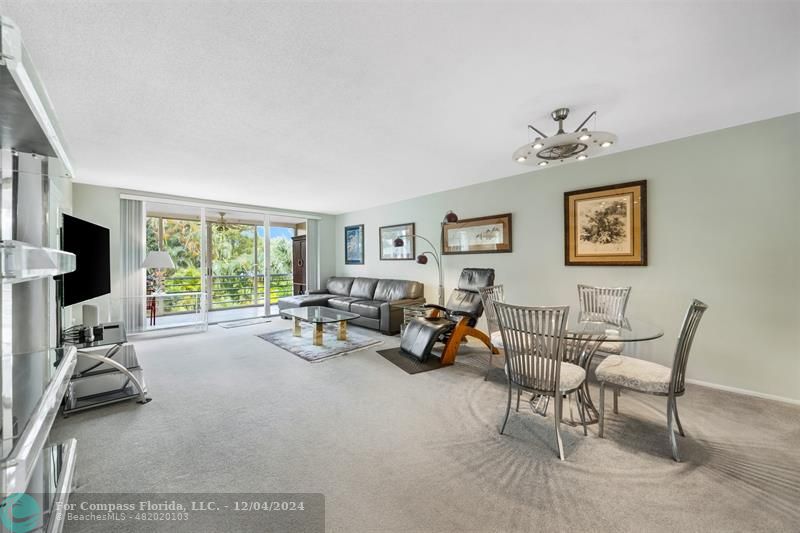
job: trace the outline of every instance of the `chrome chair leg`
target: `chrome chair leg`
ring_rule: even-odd
[[[599,414],[598,427],[599,437],[603,439],[604,431],[604,409],[605,401],[604,403],[605,387],[605,383],[601,381],[599,385]]]
[[[618,405],[619,389],[614,387],[613,392],[613,412],[618,415]]]
[[[677,399],[673,398],[672,402],[672,406],[674,414],[675,420],[680,436],[685,437],[685,434],[680,421],[677,408]]]
[[[572,410],[572,405],[571,396],[566,395],[562,395],[562,410],[563,408],[563,402],[566,401],[567,405],[567,409],[569,416],[569,421],[570,423],[574,423],[574,416]]]
[[[549,405],[549,396],[537,394],[532,394],[531,398],[529,401],[530,406],[533,412],[543,417],[547,417],[547,409]]]
[[[506,426],[509,417],[511,404],[512,390],[511,383],[509,383],[508,392],[507,407],[504,420],[501,428],[500,433],[502,435]]]
[[[581,392],[579,388],[576,394],[577,401],[577,407],[581,422],[582,423],[584,436],[588,436],[586,421],[586,414],[584,410],[583,403],[580,398]]]
[[[556,437],[558,449],[558,454],[561,461],[565,460],[564,459],[564,455],[563,444],[560,432],[560,428],[562,412],[562,403],[563,399],[561,393],[556,391],[556,395],[554,400],[555,406],[554,404],[555,417],[554,415],[555,423],[555,427]]]
[[[675,435],[674,428],[674,411],[672,408],[672,399],[668,399],[667,411],[667,430],[673,458],[676,462],[681,462],[678,452],[678,448]]]

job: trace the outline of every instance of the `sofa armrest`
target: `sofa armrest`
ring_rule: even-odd
[[[308,289],[307,294],[311,295],[328,294],[328,293],[327,289],[318,289],[314,290],[309,290]]]
[[[421,305],[425,303],[425,298],[405,298],[407,299],[402,299],[385,302],[385,303],[392,307],[401,308],[405,306],[416,305]]]
[[[419,305],[424,303],[424,298],[409,298],[383,302],[380,306],[380,329],[382,333],[394,335],[400,331],[400,327],[403,321],[403,307],[410,305]]]

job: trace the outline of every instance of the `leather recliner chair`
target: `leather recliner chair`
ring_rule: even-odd
[[[461,273],[457,288],[452,292],[445,308],[431,303],[424,306],[433,310],[429,316],[414,319],[405,328],[400,344],[401,351],[411,355],[424,362],[428,359],[436,342],[445,342],[445,347],[440,360],[443,365],[453,364],[462,340],[467,336],[476,338],[484,343],[494,354],[499,353],[485,333],[474,328],[483,313],[483,306],[478,289],[494,285],[495,274],[493,269],[466,268]]]

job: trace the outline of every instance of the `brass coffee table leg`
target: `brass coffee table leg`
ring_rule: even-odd
[[[340,321],[338,324],[338,334],[337,339],[342,341],[347,340],[347,321]]]
[[[302,336],[301,335],[301,320],[298,318],[294,318],[294,323],[293,336],[298,337]]]
[[[317,346],[321,346],[323,337],[323,323],[314,323],[314,333],[313,344]]]

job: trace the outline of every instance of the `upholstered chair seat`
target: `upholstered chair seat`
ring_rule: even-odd
[[[606,342],[601,343],[597,350],[599,353],[610,354],[620,354],[623,349],[623,342],[606,341]]]
[[[560,364],[559,385],[559,391],[564,392],[571,391],[577,388],[586,379],[586,373],[584,369],[574,364],[563,362]],[[533,357],[528,364],[535,367],[545,364],[539,357]],[[533,381],[528,383],[521,383],[522,386],[533,388],[534,384]]]
[[[611,384],[642,392],[653,393],[668,393],[671,374],[671,368],[652,362],[635,358],[617,355],[611,355],[601,362],[596,369],[596,375],[598,380]]]
[[[605,387],[610,386],[614,393],[614,412],[618,414],[618,396],[621,389],[667,397],[667,431],[673,459],[679,462],[680,458],[674,428],[677,424],[678,434],[685,436],[677,408],[677,398],[685,393],[686,368],[689,354],[700,320],[708,306],[696,298],[691,304],[684,318],[678,339],[672,366],[668,367],[648,361],[619,355],[611,355],[599,364],[596,370],[596,376],[599,383],[600,395],[599,423],[598,432],[599,437],[604,437]]]
[[[585,370],[579,366],[568,362],[562,362],[560,370],[560,380],[559,389],[562,391],[573,390],[585,380],[586,374]],[[503,342],[501,332],[494,332],[490,338],[493,346],[503,349]],[[540,364],[539,358],[534,356],[532,365]]]
[[[568,306],[534,307],[516,306],[494,301],[493,307],[496,313],[501,334],[504,338],[505,368],[508,384],[507,410],[499,433],[504,433],[511,409],[512,390],[516,388],[518,412],[520,394],[523,390],[545,398],[554,398],[554,419],[558,457],[564,461],[564,450],[560,432],[560,425],[562,421],[562,404],[565,396],[574,392],[584,385],[586,373],[583,367],[564,361],[564,339],[569,310]],[[585,411],[578,410],[586,436]]]

